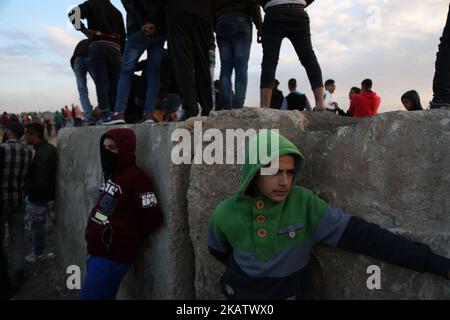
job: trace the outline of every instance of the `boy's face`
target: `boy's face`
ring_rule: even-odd
[[[38,142],[38,138],[37,134],[31,132],[27,129],[26,128],[25,135],[26,141],[28,145],[36,145]]]
[[[119,152],[119,150],[117,145],[113,139],[107,138],[106,138],[104,142],[104,148],[109,151],[113,153],[118,154]]]
[[[412,110],[414,106],[414,104],[411,100],[407,99],[403,99],[402,102],[404,106],[407,110]]]
[[[296,172],[296,164],[295,157],[291,155],[285,155],[280,157],[279,166],[279,170],[277,174],[270,176],[264,176],[260,175],[256,177],[256,188],[258,193],[267,198],[277,203],[283,202],[288,196],[292,188],[295,174]]]
[[[336,89],[336,84],[329,84],[331,85],[327,85],[326,88],[332,95],[335,91]]]

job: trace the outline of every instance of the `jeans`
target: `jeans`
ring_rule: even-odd
[[[78,89],[80,102],[83,109],[85,113],[86,120],[92,120],[92,106],[89,99],[87,83],[87,75],[89,71],[88,67],[89,65],[89,58],[85,57],[76,57],[74,63],[73,68],[76,78],[77,85]]]
[[[1,217],[1,224],[2,232],[8,223],[9,247],[10,267],[11,275],[13,275],[20,271],[24,269],[25,241],[25,236],[24,238],[25,228],[24,222],[25,216],[25,209],[22,205],[22,207],[11,208],[3,209],[3,214]],[[3,235],[7,234],[4,231]]]
[[[117,84],[119,77],[121,65],[121,53],[120,49],[112,44],[101,42],[92,42],[89,48],[89,69],[96,85],[96,89],[98,102],[103,118],[109,116],[114,107],[117,90]]]
[[[118,87],[115,112],[125,113],[130,94],[132,79],[139,59],[147,49],[148,55],[146,66],[147,86],[146,102],[144,109],[144,114],[152,112],[156,104],[159,92],[160,84],[160,69],[162,54],[162,47],[164,40],[160,34],[155,34],[149,37],[145,36],[141,30],[128,36],[123,57],[122,65]]]
[[[230,16],[219,19],[216,26],[217,39],[221,61],[221,71],[220,78],[222,93],[222,106],[226,109],[231,109],[231,107],[240,108],[244,106],[246,96],[248,80],[248,64],[252,40],[252,23],[250,18],[235,16]],[[232,102],[232,83],[231,79],[234,68],[235,72],[235,100]]]
[[[450,7],[449,9],[446,24],[444,28],[443,34],[441,38],[435,66],[435,70],[436,68],[433,84],[434,97],[433,100],[434,103],[441,103],[450,104]]]
[[[39,256],[43,254],[45,247],[45,239],[46,233],[45,226],[47,217],[48,207],[47,202],[44,201],[34,202],[29,201],[27,197],[25,200],[25,207],[28,218],[31,224],[32,238],[32,251],[35,256]]]
[[[287,37],[291,41],[302,64],[306,70],[312,89],[323,87],[322,73],[311,43],[309,15],[297,5],[280,5],[268,9],[264,21],[262,34],[263,56],[261,82],[261,88],[273,88],[276,70],[279,58],[281,44],[283,39]]]
[[[196,117],[199,112],[198,103],[202,108],[202,116],[208,116],[212,108],[211,79],[209,55],[212,32],[212,23],[210,19],[186,13],[180,13],[170,12],[167,17],[169,41],[169,50],[173,63],[178,86],[183,103],[183,108],[186,112],[187,118]]]
[[[87,275],[80,294],[80,300],[115,300],[121,283],[131,266],[131,263],[118,263],[101,257],[89,256],[87,263]]]

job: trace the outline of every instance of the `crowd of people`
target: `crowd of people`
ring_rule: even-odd
[[[42,124],[35,122],[23,125],[18,121],[13,119],[6,124],[0,149],[0,260],[0,299],[8,298],[18,290],[24,281],[24,262],[35,264],[55,256],[52,252],[45,252],[46,224],[55,197],[56,169],[57,155],[55,146],[51,145],[44,137],[45,128]],[[29,254],[25,255],[25,229],[30,230],[32,237],[32,246]],[[10,266],[6,261],[6,254],[3,247],[8,233]]]
[[[345,113],[333,98],[337,84],[332,78],[323,84],[321,68],[312,48],[308,15],[305,9],[314,0],[121,0],[127,12],[127,29],[120,11],[108,0],[88,0],[74,9],[89,26],[69,15],[74,26],[88,37],[79,43],[71,60],[80,96],[81,108],[73,105],[55,113],[53,119],[40,118],[36,115],[2,115],[3,138],[0,147],[0,203],[1,215],[0,240],[0,298],[8,298],[23,284],[23,262],[38,263],[54,255],[45,251],[45,224],[51,204],[55,200],[56,150],[45,138],[45,128],[50,137],[53,124],[57,132],[63,127],[97,124],[108,125],[121,124],[128,120],[146,123],[169,120],[183,120],[200,115],[207,117],[215,104],[217,110],[239,108],[245,106],[248,66],[252,36],[252,25],[256,25],[258,38],[263,48],[260,107],[289,110],[333,112],[343,116],[364,117],[377,115],[381,100],[373,90],[373,80],[363,79],[360,88],[354,86],[349,93],[349,109]],[[221,282],[223,294],[229,299],[304,299],[308,264],[313,246],[322,243],[356,253],[368,255],[393,264],[421,272],[430,272],[450,278],[450,259],[437,255],[426,245],[409,241],[331,206],[306,189],[293,186],[305,163],[301,152],[286,138],[277,136],[282,152],[278,153],[268,145],[274,155],[255,164],[245,163],[242,183],[234,196],[221,203],[214,212],[210,221],[207,244],[212,255],[228,267]],[[100,195],[89,216],[85,234],[88,254],[87,273],[80,296],[84,300],[115,298],[121,282],[136,259],[141,245],[162,222],[161,208],[150,178],[136,166],[136,136],[130,129],[113,129],[105,133],[100,139],[100,155],[103,174]],[[285,37],[291,41],[307,73],[314,96],[313,105],[298,88],[297,80],[291,79],[288,83],[290,93],[286,96],[278,89],[279,83],[275,78],[281,43]],[[450,103],[450,11],[439,49],[433,86],[434,96],[430,109],[448,107]],[[417,91],[409,91],[400,98],[407,111],[423,110]],[[222,68],[219,82],[212,82],[215,46],[214,30],[219,49]],[[87,90],[87,73],[95,81],[99,108],[93,110]],[[32,247],[28,255],[24,254],[25,215],[32,234]],[[264,176],[260,171],[272,161],[277,161],[280,169],[274,176]],[[274,133],[266,132],[253,138],[251,144],[269,143]],[[5,225],[8,225],[9,253],[4,253]],[[148,59],[138,62],[146,50]],[[263,23],[260,6],[266,13]],[[231,79],[234,70],[235,77],[234,89]],[[163,49],[167,40],[169,49]]]
[[[120,11],[108,1],[91,0],[79,5],[70,15],[73,26],[87,36],[76,47],[71,62],[76,77],[80,99],[85,115],[86,124],[101,124],[110,125],[141,121],[147,124],[168,120],[182,120],[200,115],[207,116],[211,110],[228,110],[245,107],[248,78],[248,66],[253,35],[253,24],[257,30],[257,42],[262,45],[263,56],[260,86],[261,90],[260,107],[292,110],[323,111],[329,110],[341,115],[358,117],[373,116],[377,114],[381,100],[372,89],[372,80],[364,80],[359,90],[355,88],[348,112],[344,112],[332,98],[334,81],[330,79],[323,84],[321,67],[315,55],[311,41],[309,16],[304,9],[314,1],[308,0],[213,0],[188,1],[174,0],[142,1],[122,1],[127,14],[126,27]],[[283,38],[288,38],[294,47],[307,74],[314,97],[313,105],[309,102],[304,93],[296,92],[294,80],[289,81],[289,96],[281,98],[277,88],[279,83],[275,78]],[[437,72],[434,83],[435,97],[429,107],[434,108],[446,106],[445,74]],[[98,102],[101,113],[100,118],[93,117],[87,87],[87,74],[91,75],[96,85]],[[445,69],[446,43],[442,41],[435,68]],[[220,79],[213,82],[216,46],[219,52],[221,64]],[[147,59],[139,62],[143,52],[147,52]],[[72,18],[75,11],[80,12],[80,19]],[[265,12],[264,23],[261,14],[261,6]],[[142,71],[142,75],[137,75],[135,71]],[[443,39],[448,32],[446,26]],[[231,78],[234,72],[234,86]]]

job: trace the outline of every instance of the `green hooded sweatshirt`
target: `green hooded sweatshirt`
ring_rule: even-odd
[[[285,201],[277,203],[265,197],[251,196],[247,191],[256,175],[274,159],[284,155],[293,155],[296,160],[296,181],[301,171],[305,159],[295,145],[285,138],[272,131],[263,130],[251,140],[244,165],[242,181],[235,195],[221,203],[214,212],[209,224],[208,241],[210,252],[228,266],[227,271],[221,281],[224,294],[231,299],[273,299],[302,298],[303,285],[306,285],[306,270],[313,245],[318,241],[331,235],[330,244],[336,245],[349,220],[349,216],[332,208],[305,188],[294,186]],[[324,220],[325,215],[330,218]]]

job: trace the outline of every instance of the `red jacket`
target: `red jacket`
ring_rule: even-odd
[[[141,245],[145,237],[162,223],[162,213],[151,182],[148,176],[136,166],[135,161],[136,138],[134,132],[128,129],[113,129],[105,134],[100,141],[102,145],[106,137],[114,138],[119,150],[119,159],[117,168],[111,179],[104,183],[101,189],[99,200],[91,212],[86,229],[85,235],[88,253],[94,256],[106,258],[113,261],[126,263],[134,261],[137,257]]]
[[[354,94],[352,97],[349,113],[351,115],[354,117],[364,117],[373,116],[377,115],[379,107],[381,103],[381,99],[375,92],[371,91],[364,91],[360,94]]]

